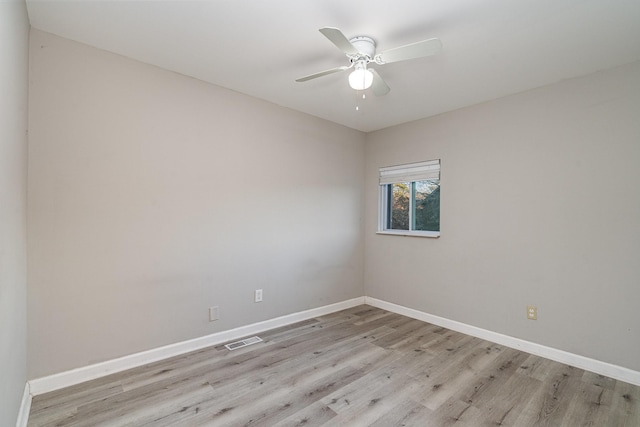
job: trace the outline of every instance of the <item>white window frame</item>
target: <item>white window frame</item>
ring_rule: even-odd
[[[389,211],[389,204],[388,185],[395,183],[399,183],[406,182],[411,183],[411,192],[409,212],[409,224],[413,224],[413,211],[415,200],[415,186],[413,182],[427,180],[437,180],[440,186],[440,159],[428,161],[394,166],[380,168],[379,173],[379,186],[378,227],[377,234],[390,235],[410,236],[436,238],[440,237],[440,231],[406,230],[396,230],[387,228]]]

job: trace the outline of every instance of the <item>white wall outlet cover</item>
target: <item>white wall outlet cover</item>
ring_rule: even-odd
[[[219,306],[209,307],[209,321],[215,321],[219,319]]]

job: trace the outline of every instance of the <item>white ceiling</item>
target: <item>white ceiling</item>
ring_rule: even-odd
[[[160,1],[152,0],[27,0],[31,25],[35,28],[155,65],[363,131],[371,131],[448,111],[608,68],[640,60],[640,0],[185,0]],[[364,101],[347,84],[348,71],[297,84],[295,78],[349,63],[347,58],[317,30],[326,26],[339,27],[346,36],[367,35],[376,40],[379,51],[433,37],[441,38],[445,50],[438,56],[375,67],[392,89],[386,96],[376,97],[369,93]]]

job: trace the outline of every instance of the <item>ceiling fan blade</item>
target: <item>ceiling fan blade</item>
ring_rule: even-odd
[[[434,55],[438,53],[442,50],[442,42],[436,38],[425,40],[402,46],[384,51],[375,56],[375,62],[379,64],[383,64],[419,58]]]
[[[318,30],[326,37],[337,47],[343,52],[348,55],[354,55],[358,53],[358,51],[351,43],[346,37],[339,29],[331,27],[325,27]]]
[[[296,79],[296,82],[303,82],[320,77],[332,74],[338,72],[346,70],[352,67],[348,66],[342,66],[335,68],[316,73]]]
[[[372,90],[375,96],[382,96],[387,94],[390,90],[389,86],[385,82],[375,69],[370,68],[368,69],[373,75]]]

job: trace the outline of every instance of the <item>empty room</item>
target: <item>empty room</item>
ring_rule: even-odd
[[[640,426],[640,1],[630,0],[397,0],[185,0],[0,0],[0,426],[634,426]]]

